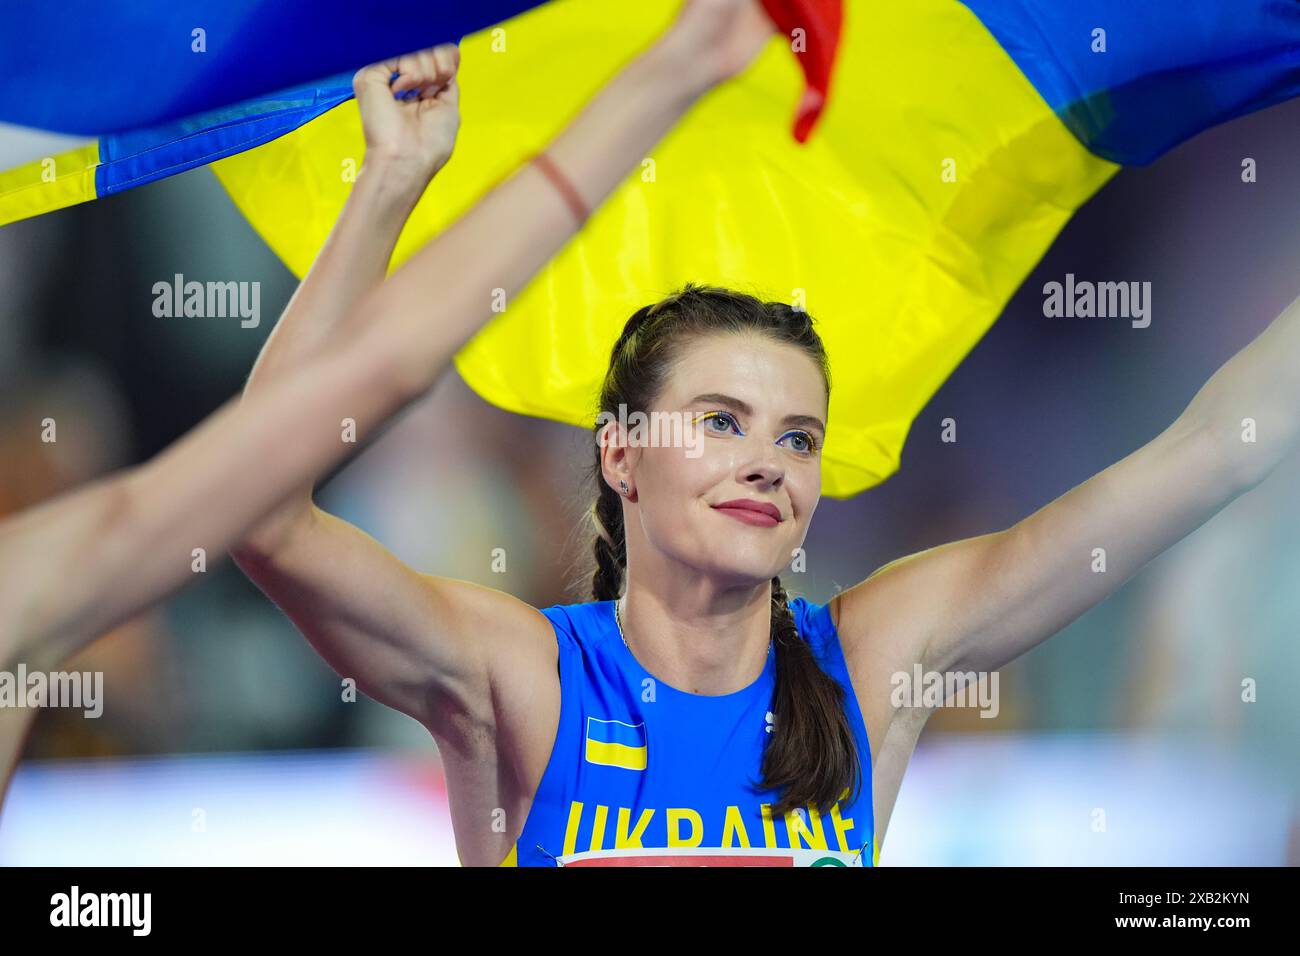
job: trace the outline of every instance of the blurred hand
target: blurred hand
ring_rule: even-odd
[[[745,69],[776,32],[775,26],[757,0],[685,0],[683,7],[669,33],[671,38],[685,45],[705,72],[707,82],[715,84],[731,77]]]
[[[457,73],[459,62],[459,49],[455,44],[444,44],[365,67],[354,74],[353,87],[359,105],[366,145],[366,164],[381,162],[387,167],[423,180],[420,185],[425,185],[445,164],[452,153],[459,125]]]

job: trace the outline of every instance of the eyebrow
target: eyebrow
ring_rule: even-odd
[[[710,403],[728,406],[748,416],[753,415],[753,409],[749,404],[737,398],[719,393],[706,393],[695,396],[688,404]],[[824,434],[826,429],[821,420],[813,416],[803,415],[787,415],[781,420],[783,424],[817,428]]]

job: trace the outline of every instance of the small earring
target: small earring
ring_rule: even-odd
[[[620,480],[619,484],[624,495],[630,494],[630,490],[625,480]]]

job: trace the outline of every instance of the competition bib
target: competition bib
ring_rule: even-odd
[[[862,866],[863,851],[845,852],[817,849],[688,847],[684,848],[637,848],[593,850],[564,855],[556,858],[560,866],[599,866],[604,867],[679,866],[773,867]]]

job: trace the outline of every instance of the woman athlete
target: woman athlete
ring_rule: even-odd
[[[273,354],[292,339],[293,370],[258,365],[255,388],[240,402],[231,402],[155,459],[0,521],[0,670],[12,674],[21,662],[29,673],[49,670],[102,634],[192,581],[197,551],[213,558],[227,551],[290,495],[337,464],[357,447],[341,438],[345,419],[365,436],[430,388],[459,347],[490,314],[491,288],[519,289],[577,229],[570,204],[554,187],[553,169],[528,163],[384,283],[383,271],[405,214],[450,153],[458,123],[455,47],[447,45],[366,68],[356,75],[353,86],[365,113],[368,156],[341,223],[286,312]],[[596,98],[551,151],[555,161],[582,178],[586,204],[597,204],[698,97],[745,66],[771,34],[771,25],[749,0],[691,0],[666,35]],[[0,707],[0,800],[21,750],[32,708]]]
[[[1141,448],[1006,530],[946,544],[890,563],[822,606],[787,596],[778,574],[803,542],[818,502],[830,380],[825,352],[806,313],[722,289],[689,287],[632,315],[612,350],[594,433],[595,531],[592,601],[537,609],[500,590],[412,570],[366,534],[316,507],[306,486],[238,549],[235,559],[335,669],[376,699],[420,721],[436,740],[444,762],[458,854],[466,865],[869,864],[880,849],[902,775],[931,707],[893,705],[896,674],[986,674],[1018,657],[1113,592],[1145,564],[1261,480],[1296,442],[1300,427],[1300,306],[1294,305],[1214,375],[1170,426]],[[492,196],[464,220],[460,244],[442,243],[386,283],[366,315],[434,311],[443,368],[489,317],[485,305],[494,287],[518,288],[531,270],[527,250],[554,245],[569,203],[592,206],[702,88],[694,58],[673,60],[667,39],[621,75],[549,150],[555,187],[536,176]],[[247,389],[251,398],[287,375],[347,307],[347,282],[382,269],[401,225],[393,206],[362,199],[350,203],[296,301],[268,341]],[[407,200],[421,192],[419,141],[390,128],[391,100],[361,99],[373,177]],[[625,424],[636,411],[674,416],[684,426],[676,443],[639,442]],[[735,28],[732,70],[760,43]],[[717,2],[740,18],[749,4]]]

